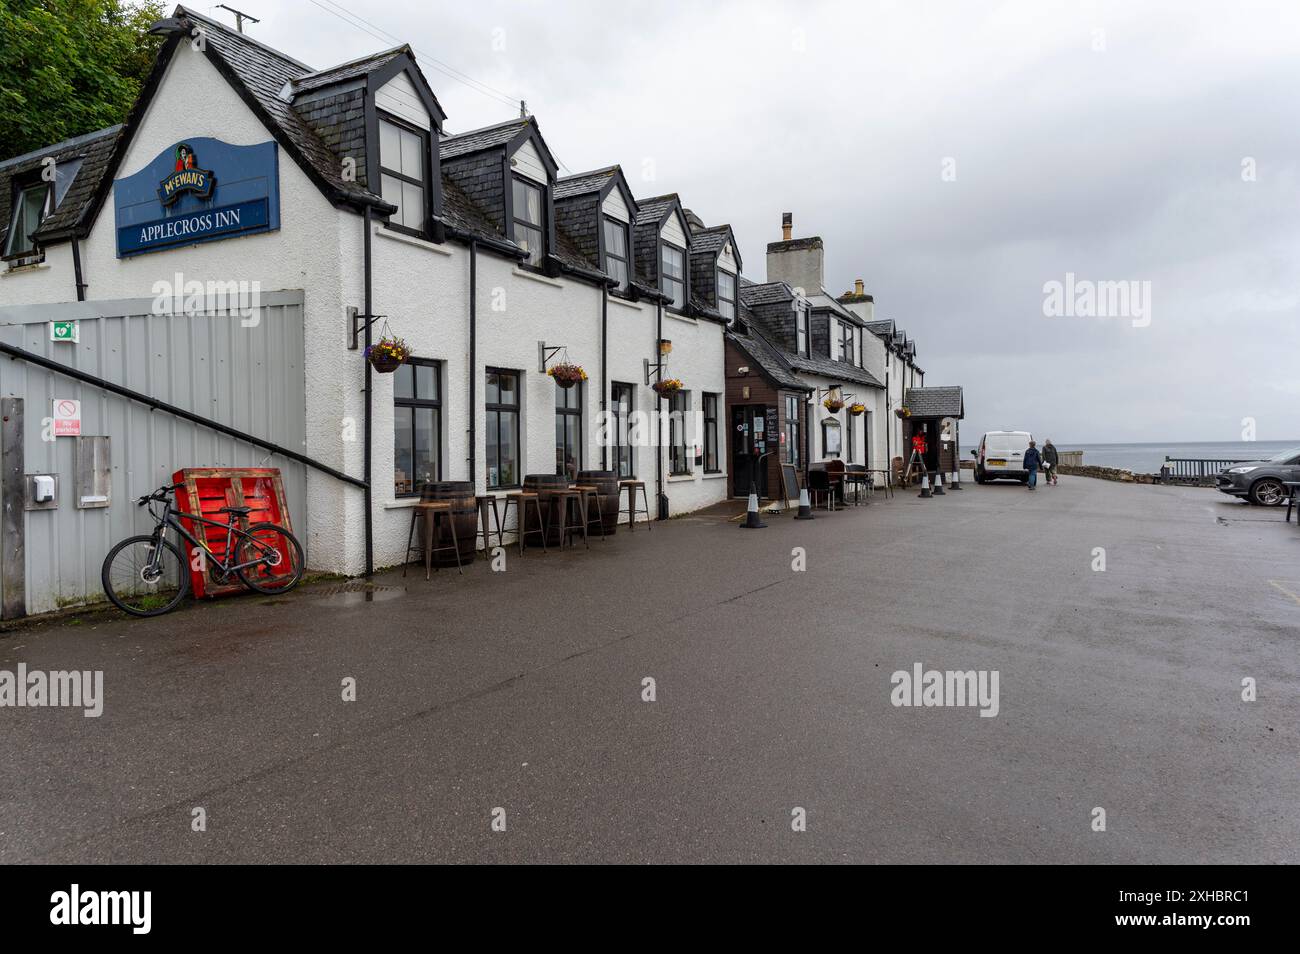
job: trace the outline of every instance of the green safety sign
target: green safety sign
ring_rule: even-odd
[[[55,321],[51,322],[50,336],[52,341],[78,342],[78,323],[74,320],[68,320],[66,321]]]

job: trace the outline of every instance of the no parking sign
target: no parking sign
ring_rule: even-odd
[[[79,400],[54,398],[53,403],[53,433],[55,437],[70,436],[81,436],[81,412]]]

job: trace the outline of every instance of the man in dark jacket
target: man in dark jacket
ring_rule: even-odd
[[[1032,491],[1036,487],[1037,475],[1042,463],[1042,457],[1034,441],[1030,439],[1029,444],[1023,456],[1023,464],[1028,473],[1027,488]]]
[[[1058,477],[1059,455],[1057,449],[1051,441],[1046,439],[1041,454],[1043,460],[1046,480],[1048,484],[1054,485],[1058,484]]]

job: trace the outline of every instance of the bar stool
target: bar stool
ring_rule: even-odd
[[[637,479],[624,479],[619,482],[620,494],[623,488],[627,488],[629,502],[627,510],[629,517],[629,530],[633,531],[635,527],[635,516],[643,512],[647,517],[647,530],[652,529],[651,515],[648,506],[648,497],[645,482]],[[635,508],[635,494],[638,487],[642,494],[644,508]],[[620,508],[620,513],[624,512]]]
[[[489,506],[496,522],[498,537],[498,545],[503,547],[503,528],[502,519],[497,507],[498,499],[495,495],[480,495],[475,497],[479,517],[484,555],[490,555],[490,533],[491,525],[488,518]]]
[[[455,554],[458,574],[463,575],[455,524],[456,512],[451,501],[423,501],[415,505],[412,523],[412,533],[417,518],[421,521],[426,580],[430,580],[433,553],[451,550]],[[450,527],[452,539],[451,545],[435,546],[434,542],[439,524],[444,518]],[[411,533],[408,532],[408,545],[403,567],[403,577],[406,576],[411,549]]]
[[[557,489],[547,493],[549,501],[548,505],[552,508],[559,506],[559,529],[560,547],[564,548],[564,542],[567,534],[570,547],[574,546],[572,536],[574,530],[582,529],[585,548],[590,549],[587,531],[587,517],[586,494],[574,489]]]
[[[573,488],[584,496],[584,505],[590,514],[590,500],[594,499],[597,517],[600,528],[600,538],[603,542],[606,538],[606,530],[603,519],[603,496],[600,492],[599,487],[594,485],[577,485]]]
[[[525,537],[529,534],[540,534],[543,552],[547,552],[546,542],[547,536],[547,521],[540,502],[540,496],[537,492],[519,491],[506,494],[504,519],[508,519],[511,503],[515,503],[516,515],[516,529],[520,555],[525,553]],[[529,504],[532,504],[537,517],[538,529],[526,530],[526,515]]]

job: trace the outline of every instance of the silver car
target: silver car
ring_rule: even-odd
[[[1247,500],[1255,505],[1276,506],[1284,503],[1291,491],[1286,482],[1300,482],[1300,447],[1289,449],[1266,460],[1236,463],[1217,474],[1217,487],[1221,492]]]

